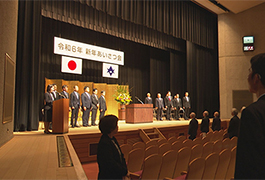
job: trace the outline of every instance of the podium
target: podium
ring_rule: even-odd
[[[131,104],[126,106],[126,123],[142,123],[153,122],[153,104]]]
[[[55,133],[68,133],[69,111],[69,99],[60,99],[53,102],[52,124],[52,132]]]

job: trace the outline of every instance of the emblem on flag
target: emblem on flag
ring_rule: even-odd
[[[111,64],[103,63],[102,75],[103,77],[114,78],[118,78],[118,73],[119,67],[120,66]]]
[[[79,59],[70,57],[62,56],[61,68],[61,72],[66,73],[78,74],[82,74],[82,59]]]

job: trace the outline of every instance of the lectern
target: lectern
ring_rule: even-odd
[[[69,99],[60,99],[53,102],[53,107],[52,124],[52,132],[55,133],[66,133],[68,132],[69,112]]]
[[[131,104],[126,106],[126,123],[140,123],[153,122],[153,104]]]

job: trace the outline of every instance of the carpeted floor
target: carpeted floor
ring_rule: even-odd
[[[82,164],[84,170],[86,175],[89,180],[93,180],[97,179],[98,173],[98,166],[97,162],[94,162],[90,163]]]

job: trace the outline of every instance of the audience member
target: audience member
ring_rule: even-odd
[[[233,116],[230,120],[228,130],[228,134],[230,139],[235,136],[238,137],[239,128],[240,122],[240,120],[237,115],[238,113],[237,109],[235,108],[233,108],[231,112],[232,117]]]
[[[212,124],[212,127],[211,127],[213,131],[217,131],[221,130],[221,121],[219,117],[219,114],[220,113],[216,112],[215,111],[214,116]]]
[[[209,115],[208,111],[204,111],[203,114],[203,119],[202,119],[200,127],[202,135],[202,138],[206,137],[206,135],[209,131],[209,119],[208,115]]]
[[[193,111],[190,115],[191,120],[189,124],[189,128],[188,133],[190,135],[189,138],[190,139],[192,140],[196,138],[197,134],[198,126],[198,122],[196,118],[196,115]]]

